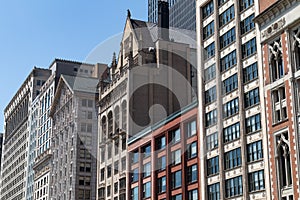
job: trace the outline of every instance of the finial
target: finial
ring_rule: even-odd
[[[129,9],[127,11],[127,17],[130,18],[131,18],[131,13]]]

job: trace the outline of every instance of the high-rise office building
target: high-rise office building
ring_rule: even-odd
[[[232,198],[237,199],[270,199],[268,152],[268,143],[266,132],[264,105],[263,70],[260,62],[261,52],[258,47],[260,43],[259,31],[253,20],[258,13],[259,0],[199,0],[197,4],[197,38],[199,50],[198,57],[199,91],[199,135],[201,158],[200,170],[201,190],[201,199],[211,200]]]
[[[300,103],[299,99],[300,91],[300,18],[299,14],[300,10],[300,1],[272,0],[267,1],[260,1],[260,14],[256,17],[256,21],[260,28],[262,58],[260,61],[263,67],[264,85],[264,93],[266,108],[266,117],[269,158],[271,193],[271,199],[281,199],[286,200],[299,199],[299,174],[300,170],[299,165],[299,123]]]
[[[49,70],[44,69],[34,68],[11,101],[5,109],[4,113],[5,115],[5,129],[3,145],[3,153],[1,167],[1,199],[11,200],[14,199],[25,199],[27,189],[28,159],[32,159],[30,154],[28,154],[29,150],[30,123],[31,115],[31,111],[30,113],[32,103],[37,97],[42,86],[42,82],[46,81],[49,78],[50,74]]]
[[[195,7],[196,1],[194,0],[168,0],[169,6],[170,25],[171,27],[175,27],[183,29],[196,30],[196,5]],[[158,21],[158,2],[161,0],[148,0],[148,21],[152,23],[157,23]]]

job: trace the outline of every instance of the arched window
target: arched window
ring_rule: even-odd
[[[286,132],[276,136],[276,156],[277,174],[279,178],[278,180],[279,182],[280,189],[288,187],[292,185],[292,175],[291,171],[290,152],[290,148],[289,144],[288,133]]]
[[[101,124],[102,131],[101,136],[101,141],[105,141],[105,140],[107,133],[107,126],[106,117],[104,117],[106,116],[102,117]]]
[[[114,111],[115,115],[115,130],[119,129],[120,127],[120,111],[119,106],[117,106]]]
[[[127,104],[125,100],[122,102],[122,129],[126,131],[127,127]]]
[[[111,110],[108,115],[108,135],[111,136],[112,136],[113,132],[113,114]]]
[[[270,74],[272,78],[272,81],[275,81],[283,77],[284,73],[283,61],[282,56],[282,51],[281,42],[282,41],[278,40],[274,42],[269,46],[270,52],[270,62],[269,60],[270,66]]]
[[[295,62],[294,61],[295,65],[295,69],[298,70],[300,69],[300,28],[296,30],[295,30],[293,34],[294,34],[293,36],[294,40],[293,45],[293,54]]]

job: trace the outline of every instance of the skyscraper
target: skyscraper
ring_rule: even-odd
[[[259,61],[261,53],[258,47],[260,43],[260,37],[257,37],[259,31],[253,20],[258,13],[259,1],[249,0],[199,0],[197,4],[197,40],[199,49],[198,54],[199,100],[200,152],[203,153],[200,166],[201,170],[201,198],[210,200],[231,198],[240,199],[271,199],[269,193],[270,189],[269,185],[268,144],[266,133],[264,106],[263,70]]]
[[[168,0],[169,6],[170,26],[173,27],[181,28],[183,29],[196,30],[196,17],[195,0]],[[158,21],[158,1],[160,0],[148,0],[148,21],[153,23],[157,23]]]

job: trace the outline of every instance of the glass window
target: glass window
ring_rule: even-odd
[[[134,153],[133,151],[132,157],[132,161],[133,163],[137,163],[139,159],[139,153],[140,152],[136,151]]]
[[[254,4],[254,0],[240,0],[240,11],[243,11],[247,9]]]
[[[225,181],[225,194],[226,198],[228,198],[241,195],[243,194],[243,189],[242,176],[238,176],[240,177],[234,177],[236,178],[229,179]]]
[[[179,142],[181,138],[180,131],[179,127],[178,129],[171,131],[170,136],[170,143],[174,143],[172,144]]]
[[[249,173],[248,177],[249,185],[249,192],[257,191],[262,190],[266,189],[265,188],[264,177],[264,172],[262,169],[261,171],[257,171],[252,173]]]
[[[205,92],[205,104],[208,104],[213,102],[216,101],[216,95],[217,97],[216,92],[216,86],[213,86],[213,87],[209,89],[206,91]]]
[[[189,191],[188,192],[188,200],[198,200],[198,191],[196,188],[195,190]]]
[[[217,110],[215,110],[217,109],[213,110],[208,113],[206,113],[206,127],[212,126],[213,125],[217,123]]]
[[[218,183],[216,183],[212,185],[208,185],[208,200],[220,200],[220,184]]]
[[[213,65],[207,68],[204,73],[205,73],[205,81],[209,81],[215,78],[216,74],[216,68],[214,63]]]
[[[221,49],[226,47],[232,43],[236,40],[235,28],[233,28],[227,32],[220,37],[220,47]]]
[[[241,21],[240,25],[241,23],[241,34],[244,34],[250,31],[255,28],[255,25],[253,21],[254,17],[254,14],[251,15],[242,21]]]
[[[131,192],[132,194],[132,200],[139,200],[139,193],[138,189],[139,191],[138,187],[134,187],[136,188],[133,188]]]
[[[133,170],[132,175],[132,182],[137,182],[139,178],[139,169],[137,168]]]
[[[262,159],[263,157],[263,152],[262,141],[258,141],[247,145],[247,161],[250,162]]]
[[[161,193],[166,192],[166,177],[164,176],[158,179],[158,193]]]
[[[198,178],[198,172],[197,165],[191,165],[193,166],[189,166],[187,169],[187,176],[188,182],[189,184],[195,182],[199,181],[197,180]]]
[[[214,56],[215,54],[215,44],[214,42],[212,43],[205,48],[204,51],[204,60],[206,60]]]
[[[249,133],[255,132],[259,130],[261,130],[261,119],[260,114],[259,114],[246,118],[246,131],[247,135]]]
[[[192,142],[194,143],[189,144],[187,150],[187,158],[189,159],[193,158],[197,156],[197,142]]]
[[[236,56],[236,50],[233,51],[222,58],[221,58],[220,62],[221,72],[223,72],[231,68],[236,65],[237,61]]]
[[[224,139],[224,143],[226,143],[237,139],[240,138],[240,124],[239,122],[223,129]]]
[[[144,147],[143,148],[144,157],[149,157],[151,154],[151,145],[150,144]]]
[[[182,183],[181,170],[179,171],[175,171],[177,172],[172,173],[171,178],[171,183],[172,189],[179,188],[177,187],[181,187]]]
[[[158,158],[158,163],[157,161],[158,165],[158,170],[164,170],[166,167],[166,156],[163,156]]]
[[[210,159],[207,160],[207,174],[208,176],[213,175],[219,173],[219,156],[215,156],[217,157],[214,157]]]
[[[144,178],[150,176],[151,174],[151,163],[149,162],[150,163],[146,163],[143,168],[144,169],[143,176]]]
[[[234,75],[230,77],[223,81],[223,94],[227,94],[231,92],[236,89],[237,89],[238,85],[238,79],[237,74],[234,74]]]
[[[166,146],[166,138],[167,137],[163,136],[161,137],[156,140],[157,144],[157,150],[160,150],[165,148]]]
[[[235,99],[234,99],[228,102],[224,105],[223,106],[223,112],[224,116],[222,117],[227,118],[233,115],[238,113],[239,111],[239,101],[238,101],[239,99],[237,98]]]
[[[178,194],[178,195],[173,196],[172,195],[171,200],[182,200],[182,194]]]
[[[259,103],[260,102],[259,95],[259,88],[256,88],[244,94],[245,98],[244,96],[245,102],[245,108],[248,108]]]
[[[208,151],[214,149],[218,147],[218,132],[216,132],[210,135],[206,136],[207,140],[207,149]]]
[[[236,148],[238,149],[235,149],[231,151],[227,152],[223,155],[225,155],[225,161],[224,159],[225,165],[225,170],[231,169],[241,165],[241,148]]]
[[[214,11],[214,6],[213,1],[210,1],[209,3],[202,8],[203,18],[205,18],[212,14]]]
[[[151,182],[148,182],[144,184],[143,187],[144,191],[143,189],[143,198],[150,198],[151,194]]]
[[[245,68],[244,68],[243,72],[244,82],[245,83],[249,82],[257,78],[258,76],[258,72],[257,63],[253,63],[255,64],[252,64],[249,66]]]
[[[110,196],[111,194],[111,186],[107,186],[107,196]]]
[[[175,165],[182,163],[181,162],[181,149],[179,149],[177,150],[172,152],[172,164]]]
[[[203,40],[207,39],[209,37],[214,34],[214,21],[212,21],[212,22],[208,24],[208,25],[203,28]]]
[[[107,168],[107,178],[110,178],[111,176],[111,167],[113,166],[109,165]]]
[[[242,44],[242,58],[244,59],[256,53],[257,48],[256,45],[256,38],[254,38],[248,41],[244,44]]]
[[[235,16],[234,5],[233,5],[230,7],[222,13],[220,14],[219,19],[219,26],[221,27],[226,24],[233,19],[234,19]]]
[[[197,129],[196,120],[194,120],[192,121],[187,123],[187,133],[188,137],[194,136],[197,132]]]

